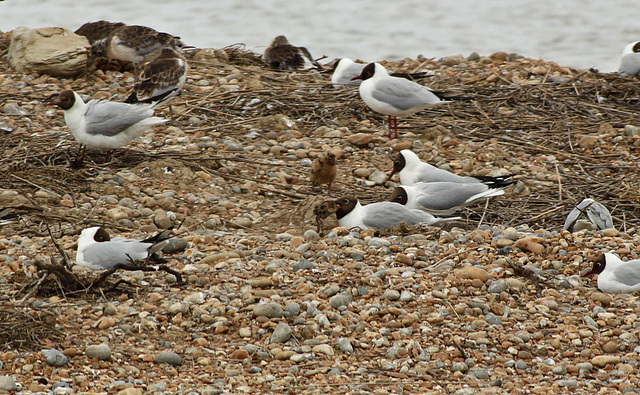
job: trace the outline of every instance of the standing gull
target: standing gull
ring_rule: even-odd
[[[583,275],[585,277],[594,274],[598,274],[597,283],[598,289],[607,293],[630,293],[640,291],[640,259],[632,260],[624,262],[619,257],[612,253],[606,253],[601,255],[594,261],[592,269]]]
[[[264,57],[265,62],[273,69],[288,70],[292,71],[304,67],[305,62],[304,57],[305,57],[317,68],[322,69],[322,66],[314,60],[308,50],[304,47],[298,47],[291,45],[284,35],[278,35],[273,41],[269,47],[265,50]]]
[[[170,230],[162,232],[151,238],[143,240],[128,239],[120,237],[110,238],[109,234],[102,228],[97,226],[89,228],[83,230],[78,240],[78,244],[76,258],[76,264],[96,270],[110,269],[119,264],[128,264],[134,261],[146,259],[156,252],[160,251],[167,243],[169,238]]]
[[[78,94],[70,90],[60,92],[58,99],[55,103],[64,110],[64,117],[66,123],[77,142],[81,145],[81,151],[84,148],[92,150],[112,150],[129,143],[151,127],[169,120],[152,116],[154,112],[152,104],[130,104],[100,100],[90,100],[86,104]]]
[[[619,66],[618,71],[621,75],[626,76],[640,75],[640,41],[636,41],[627,45],[624,49],[621,56],[621,62]]]
[[[419,209],[435,215],[448,215],[452,214],[475,201],[481,199],[504,194],[504,187],[494,188],[480,182],[470,183],[442,182],[422,183],[411,185],[402,185],[394,189],[389,201],[399,203],[411,209]]]
[[[392,120],[396,139],[398,138],[397,125],[397,116],[404,116],[413,114],[430,106],[442,103],[450,100],[462,98],[453,96],[447,97],[449,93],[434,91],[424,86],[403,78],[390,76],[386,69],[378,63],[370,63],[363,69],[361,74],[353,79],[363,79],[358,89],[362,100],[373,110],[388,116],[389,136],[391,138],[392,126]]]
[[[460,218],[439,218],[420,210],[410,209],[400,204],[393,202],[379,202],[366,205],[361,205],[358,199],[352,196],[348,196],[334,201],[337,208],[336,215],[339,225],[350,229],[356,227],[361,229],[374,228],[387,228],[396,226],[402,223],[409,225],[414,225],[423,223],[430,225],[443,220],[451,220]]]
[[[134,86],[133,91],[129,97],[125,100],[125,103],[169,103],[171,117],[173,117],[170,101],[174,98],[185,83],[188,70],[188,66],[185,58],[179,49],[169,47],[165,47],[161,52],[159,56],[154,60],[146,64],[142,70],[138,81]]]
[[[493,188],[505,187],[516,183],[516,180],[511,180],[514,174],[509,174],[502,176],[461,176],[421,161],[417,155],[410,150],[406,149],[399,152],[394,161],[393,168],[388,177],[390,179],[395,173],[399,174],[401,184],[406,185],[413,185],[419,182],[438,182],[473,183],[483,183],[488,185]]]

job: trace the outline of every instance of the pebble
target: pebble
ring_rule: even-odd
[[[490,375],[488,370],[484,368],[478,367],[474,367],[470,369],[469,373],[471,377],[481,380],[486,380],[490,378]]]
[[[253,309],[253,314],[255,317],[264,316],[268,318],[278,318],[283,316],[283,308],[279,304],[275,303],[262,303],[254,306]]]
[[[506,281],[502,280],[495,280],[497,281],[492,281],[486,290],[490,293],[496,293],[498,294],[502,292],[506,291],[510,288],[509,287]]]
[[[453,364],[452,365],[451,370],[454,372],[459,371],[463,373],[467,372],[468,368],[469,369],[466,363],[462,362],[457,362]]]
[[[85,354],[90,358],[96,358],[100,360],[109,360],[111,356],[111,350],[108,344],[104,344],[92,345],[87,346],[85,350]]]
[[[371,143],[374,137],[373,135],[365,133],[354,133],[356,134],[352,134],[347,137],[347,142],[351,144],[361,148],[365,147],[370,143]]]
[[[329,301],[330,304],[333,308],[338,309],[341,307],[346,306],[350,304],[352,300],[352,296],[350,292],[347,292],[332,296]]]
[[[315,353],[323,354],[329,356],[333,356],[335,353],[333,349],[330,345],[326,344],[319,344],[321,345],[314,346],[311,350]]]
[[[170,365],[182,365],[182,358],[177,353],[169,351],[163,351],[159,353],[158,353],[154,359],[154,363],[159,364],[166,363]]]
[[[473,266],[467,266],[462,268],[454,270],[453,273],[457,278],[464,279],[477,279],[485,283],[489,278],[489,273],[485,270],[481,268]]]
[[[490,324],[495,325],[502,325],[502,322],[500,318],[493,314],[487,314],[485,317],[485,321]]]
[[[16,391],[18,388],[15,380],[13,377],[4,375],[0,375],[0,390],[7,391]]]
[[[401,295],[399,291],[392,289],[387,289],[381,296],[380,298],[383,299],[390,300],[392,301],[400,299]]]
[[[591,363],[594,366],[598,366],[596,367],[602,368],[610,364],[616,364],[620,362],[620,357],[615,355],[600,355],[592,358]]]
[[[353,353],[353,347],[349,339],[347,338],[339,338],[336,342],[336,344],[341,351],[346,354],[350,354]]]
[[[65,366],[69,361],[68,357],[61,352],[55,349],[49,349],[45,350],[42,350],[42,354],[43,354],[45,358],[47,363],[52,366]]]
[[[290,339],[292,335],[292,328],[288,324],[284,322],[280,322],[275,329],[270,339],[270,343],[284,343]]]

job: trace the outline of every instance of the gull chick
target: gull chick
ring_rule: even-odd
[[[359,89],[360,96],[367,106],[377,112],[388,116],[389,132],[391,138],[392,124],[396,139],[398,138],[397,125],[397,116],[411,115],[428,107],[442,103],[446,101],[463,98],[451,96],[446,92],[437,92],[417,83],[398,77],[392,77],[380,63],[370,63],[363,69],[361,74],[353,79],[362,79]]]
[[[402,223],[409,225],[414,225],[422,223],[430,225],[443,220],[448,220],[459,219],[459,217],[451,218],[439,218],[420,210],[410,209],[400,204],[393,202],[378,202],[362,206],[355,196],[348,196],[334,201],[337,208],[336,213],[339,225],[350,229],[356,227],[361,229],[374,228],[388,228],[396,226]]]
[[[612,253],[606,253],[601,255],[594,261],[592,269],[583,275],[585,277],[594,274],[598,274],[597,283],[598,289],[603,292],[610,293],[631,293],[640,291],[640,259],[632,260],[624,262],[619,257]]]
[[[627,45],[624,49],[621,56],[621,61],[619,66],[618,71],[620,75],[627,76],[640,75],[640,41],[636,41]]]
[[[64,110],[65,121],[76,141],[84,148],[91,150],[113,150],[129,143],[151,127],[169,120],[152,116],[154,112],[152,104],[130,104],[100,100],[90,100],[86,104],[78,94],[70,90],[60,92],[58,99],[55,103]]]
[[[432,182],[434,183],[419,183],[412,185],[402,185],[394,189],[389,201],[395,202],[403,205],[408,208],[422,210],[435,215],[450,215],[477,200],[494,196],[504,195],[504,187],[494,188],[482,183]]]
[[[511,174],[496,177],[488,176],[461,176],[421,161],[417,155],[411,150],[406,149],[400,151],[394,160],[393,168],[388,177],[390,179],[394,174],[398,174],[402,185],[413,185],[419,182],[423,182],[427,183],[434,182],[452,182],[465,184],[470,183],[483,183],[488,185],[493,188],[505,187],[516,183],[516,181],[510,179],[515,175]]]
[[[328,184],[328,194],[331,195],[331,185],[335,180],[337,173],[336,157],[334,153],[328,151],[320,154],[312,163],[312,169],[310,177],[313,188],[320,184]]]
[[[129,97],[125,100],[125,103],[168,103],[172,118],[172,110],[170,102],[178,93],[183,86],[186,80],[188,70],[188,66],[185,58],[180,50],[172,47],[167,47],[162,49],[160,55],[154,60],[146,64],[142,70],[137,83],[134,86],[133,91]]]
[[[298,47],[291,45],[284,35],[278,35],[273,41],[269,47],[265,50],[264,57],[265,62],[273,69],[286,70],[290,71],[303,68],[305,63],[304,56],[317,68],[322,69],[322,66],[314,60],[308,50],[304,47]]]
[[[167,243],[171,230],[164,231],[151,238],[143,240],[128,239],[120,237],[110,238],[109,234],[102,228],[97,226],[89,228],[83,230],[78,240],[78,244],[76,258],[76,264],[96,270],[109,269],[119,264],[127,264],[133,261],[146,259],[156,252],[160,251]]]

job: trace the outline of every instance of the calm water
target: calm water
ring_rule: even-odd
[[[61,26],[74,30],[85,22],[102,19],[150,26],[182,37],[184,42],[199,47],[221,47],[242,42],[250,49],[261,54],[275,35],[285,34],[293,44],[307,47],[315,57],[326,55],[329,59],[344,57],[366,60],[394,59],[417,56],[436,57],[458,54],[467,55],[474,50],[484,56],[497,51],[515,52],[528,57],[555,61],[562,65],[580,68],[596,67],[602,71],[617,70],[620,54],[626,44],[640,40],[640,24],[637,19],[640,6],[639,0],[576,0],[572,1],[544,0],[393,0],[297,0],[190,0],[186,1],[164,0],[5,0],[0,3],[0,30],[7,31],[22,25],[30,27]]]

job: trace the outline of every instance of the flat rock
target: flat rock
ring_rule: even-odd
[[[65,28],[51,27],[32,29],[25,27],[19,27],[13,30],[11,42],[7,58],[11,67],[21,73],[40,73],[63,78],[74,77],[85,72],[87,63],[87,49],[89,42],[85,37],[78,35]]]

